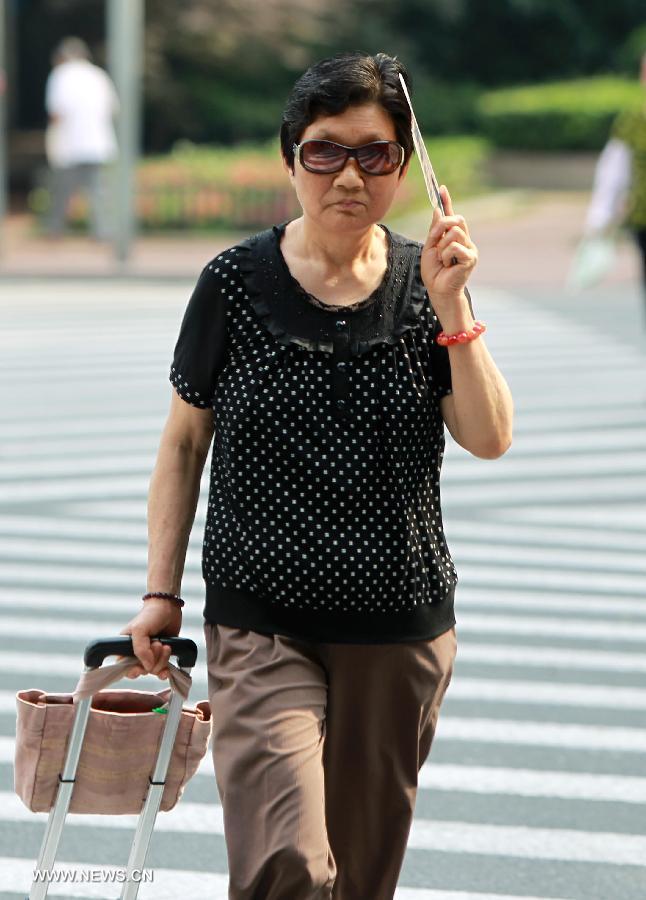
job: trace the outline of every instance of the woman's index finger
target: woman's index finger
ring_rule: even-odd
[[[453,211],[452,202],[448,189],[445,185],[441,185],[440,190],[444,207],[444,211],[445,215],[453,215]]]

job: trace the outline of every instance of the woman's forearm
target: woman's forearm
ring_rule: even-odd
[[[151,479],[148,502],[148,566],[147,589],[180,594],[187,547],[199,496],[200,482],[205,460],[203,453],[169,440],[162,439],[156,464]]]
[[[454,436],[463,447],[475,455],[484,458],[495,458],[501,456],[509,447],[512,439],[513,403],[509,388],[486,347],[485,341],[481,338],[467,344],[456,344],[449,348],[452,384],[453,424]]]

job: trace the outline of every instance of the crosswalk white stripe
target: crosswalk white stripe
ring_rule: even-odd
[[[541,747],[578,748],[590,750],[607,750],[633,753],[646,751],[646,729],[611,726],[574,724],[530,720],[526,721],[492,718],[465,718],[457,716],[444,715],[439,718],[437,737],[442,740],[465,741]],[[199,663],[193,671],[194,690],[191,699],[196,702],[200,690],[200,700],[206,695],[206,670]],[[155,678],[137,679],[137,689],[148,690],[160,690],[160,680]],[[66,661],[67,671],[57,667],[57,674],[74,674],[79,677],[79,669]],[[10,670],[16,672],[21,670],[16,666]],[[6,671],[7,664],[3,663],[2,669]]]
[[[130,499],[141,495],[141,502],[145,503],[150,471],[147,476],[143,469],[139,475],[125,476],[111,476],[106,474],[99,478],[83,478],[39,483],[29,480],[24,483],[3,484],[0,488],[0,498],[5,502],[15,503],[21,501],[44,501],[100,497],[107,495],[115,497],[121,494]]]
[[[526,454],[537,455],[547,452],[552,453],[561,453],[569,455],[573,451],[581,455],[583,446],[595,452],[612,449],[618,451],[624,449],[646,449],[646,431],[643,427],[617,428],[610,430],[606,427],[600,427],[603,423],[598,423],[596,428],[592,428],[585,436],[585,443],[580,432],[543,430],[540,434],[525,435],[515,436],[512,446],[514,457],[518,458]]]
[[[32,462],[59,457],[73,457],[80,458],[84,455],[91,455],[98,451],[102,453],[111,452],[118,454],[125,451],[130,454],[152,452],[157,450],[162,423],[161,419],[157,432],[145,433],[131,435],[111,436],[106,435],[80,438],[52,438],[36,443],[32,440],[16,440],[4,442],[5,451],[22,460]]]
[[[564,480],[552,478],[538,481],[523,478],[513,485],[513,504],[519,504],[540,500],[545,503],[562,503],[579,500],[583,501],[590,498],[590,478],[572,477]],[[633,499],[646,496],[646,476],[638,474],[629,476],[621,473],[611,477],[600,476],[594,479],[594,489],[596,500],[604,504],[606,500]],[[467,505],[471,508],[480,504],[496,504],[500,502],[501,485],[492,478],[485,483],[464,485],[456,482],[445,488],[445,496],[450,506]],[[505,481],[507,492],[511,487]]]
[[[542,567],[522,567],[513,565],[513,555],[502,564],[489,566],[485,562],[477,565],[459,561],[459,574],[463,582],[471,585],[484,586],[492,584],[503,586],[514,586],[520,589],[527,586],[539,587],[548,592],[553,588],[559,591],[569,589],[581,592],[587,590],[594,594],[602,592],[610,596],[628,593],[637,595],[644,590],[644,576],[640,574],[629,574],[622,572],[595,572],[593,577],[583,569],[579,571],[565,569],[553,569]]]
[[[408,844],[409,848],[461,854],[468,853],[492,856],[511,856],[517,858],[586,862],[600,864],[646,866],[646,837],[636,835],[578,831],[572,829],[516,827],[493,825],[477,825],[467,822],[439,821],[433,822],[417,818],[412,824]]]
[[[69,438],[80,436],[99,436],[114,437],[121,433],[127,436],[142,434],[159,433],[161,421],[159,415],[139,415],[134,411],[130,416],[120,413],[95,417],[87,416],[77,419],[62,419],[55,417],[50,420],[46,418],[35,424],[32,416],[23,422],[2,422],[3,439],[34,439],[42,442],[51,436],[58,436]]]
[[[419,773],[419,789],[435,792],[489,794],[594,802],[624,803],[640,805],[646,803],[646,777],[531,769],[443,764],[431,762],[423,765]],[[15,738],[0,737],[0,763],[13,765],[15,754]],[[214,778],[212,757],[209,751],[201,762],[195,777]]]
[[[525,745],[592,750],[603,750],[640,753],[646,752],[646,729],[574,724],[557,724],[550,722],[520,721],[507,719],[463,718],[445,715],[439,718],[436,736],[444,740],[471,741],[498,744]]]
[[[599,709],[618,709],[638,711],[646,709],[646,689],[641,688],[614,686],[602,686],[553,681],[524,681],[504,679],[470,678],[461,676],[453,678],[446,702],[450,703],[454,700],[464,700],[502,704],[544,705],[551,708],[568,707]],[[14,709],[14,692],[0,690],[0,712]],[[201,633],[197,629],[188,631],[184,634],[199,642]]]
[[[641,533],[617,530],[617,522],[613,519],[613,530],[596,533],[589,528],[579,527],[560,527],[555,524],[508,524],[504,522],[488,521],[485,541],[472,522],[451,518],[449,538],[451,548],[456,540],[464,541],[476,546],[493,543],[504,544],[509,548],[530,544],[534,547],[565,548],[601,547],[605,550],[616,549],[641,553],[646,552],[646,540]],[[0,528],[5,528],[0,517]]]
[[[459,675],[452,680],[447,699],[464,699],[482,701],[494,701],[498,703],[519,703],[535,705],[566,706],[612,709],[637,710],[646,709],[646,688],[638,688],[615,686],[604,686],[546,681],[526,681],[503,679],[470,678]]]
[[[451,518],[449,539],[452,546],[457,539],[477,547],[490,544],[494,540],[497,545],[503,544],[512,551],[518,545],[530,544],[534,547],[601,547],[605,550],[615,548],[622,551],[642,554],[646,553],[646,541],[641,533],[619,530],[613,518],[613,531],[596,533],[589,528],[577,527],[558,527],[547,524],[507,524],[503,522],[488,522],[487,534],[488,540],[483,542],[480,535],[474,528],[473,522]],[[0,533],[9,537],[27,536],[37,541],[63,537],[84,542],[89,538],[107,538],[132,542],[146,543],[145,509],[141,508],[141,524],[104,521],[67,517],[63,519],[43,515],[34,520],[22,516],[0,515]],[[195,520],[194,531],[201,532],[205,523]]]
[[[52,451],[62,455],[70,453],[74,455],[98,449],[104,452],[112,447],[118,450],[130,450],[136,447],[148,448],[158,442],[162,422],[159,418],[155,427],[147,431],[138,429],[135,434],[122,436],[121,442],[111,433],[93,436],[75,437],[60,436],[55,438],[50,436],[43,444],[23,439],[18,436],[6,439],[5,448],[13,454],[33,457],[49,455]],[[557,433],[524,434],[521,427],[521,433],[515,436],[511,458],[518,460],[528,457],[541,457],[543,453],[571,455],[572,450],[580,454],[584,439],[579,431],[561,431]],[[612,430],[599,427],[587,430],[585,436],[585,446],[594,447],[593,456],[608,450],[616,451],[646,449],[646,430],[641,428],[619,428]],[[149,376],[146,367],[138,365],[129,371],[122,364],[118,364],[119,376],[129,379],[136,375],[137,380],[148,377],[158,380],[166,377],[165,366],[162,372],[158,364],[149,366]],[[70,377],[81,371],[85,383],[93,377],[86,366],[79,366],[69,373]],[[36,373],[34,382],[42,385],[42,374]],[[48,381],[52,379],[51,369],[47,367]],[[21,374],[21,381],[27,374]],[[11,368],[15,375],[15,365]],[[95,376],[99,381],[102,376]]]
[[[108,456],[71,457],[52,458],[6,462],[0,463],[0,479],[18,483],[22,480],[28,481],[34,479],[40,486],[47,479],[54,479],[67,476],[76,478],[87,474],[112,476],[124,472],[151,471],[154,463],[154,447],[150,447],[152,452],[143,454],[121,453]]]
[[[7,502],[77,498],[95,498],[108,494],[113,496],[123,493],[130,498],[141,493],[144,503],[151,467],[141,466],[141,475],[111,475],[103,472],[100,479],[82,478],[71,478],[67,481],[45,481],[36,483],[31,479],[2,485],[0,496]],[[581,500],[588,498],[590,493],[589,478],[571,478],[565,481],[551,479],[534,483],[525,479],[514,485],[514,503],[520,503],[540,499],[545,502]],[[615,477],[599,477],[595,479],[595,493],[599,501],[622,498],[633,499],[646,495],[646,477],[636,474],[630,477],[622,474]],[[500,484],[493,477],[485,483],[464,485],[461,481],[451,484],[448,492],[450,506],[468,503],[471,508],[474,503],[496,503],[500,498]]]
[[[107,588],[120,588],[125,591],[138,587],[141,577],[140,566],[133,563],[128,566],[116,566],[109,568],[94,566],[85,568],[58,564],[51,562],[41,567],[34,566],[32,561],[32,565],[3,562],[0,574],[0,583],[22,585],[42,586],[46,588],[76,586],[90,590],[97,585]],[[591,588],[590,579],[585,573],[562,571],[552,572],[541,569],[508,568],[482,565],[475,567],[463,563],[460,567],[462,583],[477,587],[498,586],[503,588],[517,585],[520,590],[529,587],[536,587],[547,591],[553,587],[560,591],[570,587],[574,590],[579,591]],[[609,597],[635,594],[643,589],[643,577],[617,573],[611,574],[597,573],[592,586],[596,593],[606,593]],[[197,568],[193,568],[189,559],[183,582],[185,592],[192,592],[197,596],[203,596],[204,584]]]
[[[0,631],[7,636],[14,636],[27,637],[35,633],[39,639],[77,639],[88,640],[88,633],[92,630],[101,633],[111,635],[119,634],[126,622],[121,619],[105,619],[91,625],[85,620],[63,618],[59,619],[42,617],[34,618],[1,615],[0,620]],[[183,637],[190,638],[197,642],[204,642],[204,632],[202,627],[183,624],[181,633]],[[133,615],[140,606],[133,601],[131,609]]]
[[[52,613],[59,611],[65,615],[75,611],[87,613],[114,614],[133,616],[140,607],[140,593],[127,595],[91,590],[75,593],[61,589],[10,587],[0,586],[0,610],[42,610]],[[203,597],[191,599],[186,595],[186,604],[183,610],[183,621],[203,622],[202,603]],[[87,623],[91,624],[92,620],[88,618]],[[39,621],[35,619],[34,626]]]
[[[83,661],[81,651],[77,660],[70,654],[43,652],[39,653],[7,651],[3,651],[0,655],[0,671],[9,674],[24,674],[34,678],[40,676],[71,676],[70,690],[74,687],[83,670]],[[207,679],[205,663],[198,662],[191,672],[194,685],[199,684],[201,688],[206,685]],[[160,679],[146,676],[142,679],[136,679],[137,689],[148,690],[159,690]],[[94,629],[91,623],[88,629],[87,639],[91,640],[93,631],[97,637],[109,637],[105,630],[98,628]]]
[[[435,890],[431,889],[399,887],[395,890],[394,900],[545,900],[545,898],[530,897],[526,895],[520,896],[514,896],[506,894],[492,894],[488,893],[455,891],[447,889]],[[553,898],[553,900],[559,900],[559,898]]]
[[[637,596],[631,599],[610,594],[606,597],[596,597],[587,593],[568,593],[549,590],[549,593],[524,591],[520,588],[498,587],[494,589],[461,584],[458,589],[457,600],[458,617],[462,608],[504,609],[515,614],[531,610],[567,614],[576,613],[580,619],[601,614],[613,615],[613,621],[621,621],[618,617],[626,614],[638,618],[646,618],[646,603]]]
[[[458,633],[458,659],[464,662],[474,662],[501,665],[513,665],[521,667],[540,667],[570,669],[588,669],[592,671],[646,672],[646,656],[642,653],[631,653],[596,650],[584,650],[573,648],[557,649],[546,647],[511,644],[511,645],[460,641]]]
[[[0,572],[0,580],[6,585],[11,583],[50,586],[61,585],[70,587],[76,585],[90,590],[98,584],[105,588],[113,587],[136,592],[135,596],[141,596],[141,582],[146,572],[138,565],[132,564],[128,567],[101,568],[97,566],[75,567],[51,563],[41,568],[30,565],[3,563]],[[199,596],[204,594],[204,583],[198,571],[188,566],[183,581],[183,587],[186,592],[190,591]]]
[[[551,592],[547,595],[498,588],[493,590],[466,585],[460,585],[457,602],[458,626],[461,621],[464,609],[478,609],[507,610],[506,614],[523,616],[527,611],[550,612],[560,615],[578,614],[578,621],[586,622],[587,618],[602,622],[605,615],[612,622],[622,622],[621,615],[629,615],[638,621],[646,618],[646,604],[643,600],[593,596]],[[39,609],[63,612],[77,610],[81,611],[131,613],[139,598],[125,594],[93,590],[75,593],[64,589],[43,587],[36,589],[17,586],[7,587],[0,584],[0,608]],[[200,594],[190,600],[184,608],[184,620],[202,620],[202,604],[204,591],[202,587]]]
[[[458,821],[432,821],[418,818],[413,821],[408,841],[408,848],[460,854],[467,853],[533,859],[588,862],[646,867],[646,837],[640,835],[577,831],[572,829],[552,829],[480,824]],[[155,830],[161,832],[177,832],[187,834],[224,834],[222,807],[217,804],[182,802],[172,810],[158,815]],[[72,827],[134,828],[136,816],[109,816],[70,814],[66,824]],[[46,814],[34,814],[29,812],[15,795],[8,792],[0,792],[3,820],[18,822],[46,820]]]
[[[524,635],[546,635],[579,638],[593,638],[599,641],[609,641],[642,642],[646,640],[646,625],[632,622],[626,623],[611,619],[597,621],[560,618],[556,620],[534,616],[512,617],[461,612],[459,626],[462,634],[488,632]]]
[[[585,550],[571,548],[511,546],[502,541],[494,543],[472,543],[468,541],[453,539],[451,543],[452,556],[458,566],[483,562],[490,564],[503,563],[514,567],[541,563],[559,570],[592,571],[601,570],[604,576],[615,571],[619,573],[646,573],[646,544],[636,552]],[[132,562],[142,563],[146,561],[147,546],[144,539],[134,543],[124,537],[114,541],[79,540],[51,537],[4,536],[0,544],[0,554],[13,561],[25,559],[43,561],[64,561],[81,557],[87,562],[115,560],[120,564]]]
[[[585,549],[518,545],[512,546],[501,540],[496,542],[473,542],[452,538],[451,543],[451,553],[457,565],[484,562],[490,564],[521,566],[527,565],[534,566],[538,564],[557,570],[583,570],[589,573],[588,578],[595,577],[598,569],[605,575],[615,572],[639,573],[643,580],[646,572],[646,542],[635,552],[615,550]]]
[[[596,573],[592,583],[589,575],[584,572],[563,570],[551,571],[539,568],[488,566],[484,564],[472,567],[467,563],[460,563],[460,572],[462,583],[478,587],[484,587],[494,585],[502,587],[516,586],[521,590],[528,587],[536,587],[547,591],[553,588],[559,591],[569,588],[575,591],[592,590],[596,593],[605,593],[609,596],[634,595],[643,590],[644,576],[621,573]],[[41,568],[31,565],[7,562],[2,564],[0,583],[39,585],[46,587],[65,586],[78,586],[90,588],[97,585],[128,590],[140,581],[140,566],[134,562],[120,567],[117,555],[114,567],[109,568],[93,566],[86,569],[50,562]],[[189,565],[183,582],[186,590],[203,593],[203,580]]]
[[[594,441],[594,436],[607,430],[624,426],[635,426],[635,408],[633,404],[627,403],[619,405],[608,403],[603,407],[597,407],[592,403],[581,407],[577,406],[569,409],[541,410],[524,410],[515,426],[515,433],[520,436],[532,434],[541,435],[547,432],[561,435],[570,434],[583,440]]]
[[[619,489],[627,485],[626,474],[631,471],[640,473],[644,453],[587,454],[576,457],[549,457],[544,454],[533,457],[517,459],[513,457],[499,466],[483,484],[481,467],[463,458],[452,460],[442,479],[452,497],[461,497],[470,486],[476,498],[490,498],[500,484],[507,484],[510,479],[523,479],[515,488],[529,498],[536,496],[545,480],[555,475],[560,479],[572,474],[577,477],[561,487],[564,496],[577,496],[581,493],[582,479],[587,476],[605,476],[602,487],[614,482]],[[146,453],[123,452],[106,457],[95,456],[90,451],[85,458],[74,454],[57,457],[49,454],[24,456],[19,459],[0,463],[0,480],[9,482],[9,486],[23,487],[34,481],[43,486],[49,479],[72,478],[76,481],[89,474],[112,477],[120,473],[150,471],[154,463],[157,441],[152,439],[147,442]],[[640,474],[634,475],[634,487],[643,490],[643,480]],[[556,486],[550,482],[544,486],[554,493]],[[621,476],[615,476],[619,465]]]
[[[641,536],[646,526],[646,508],[643,504],[625,503],[604,503],[597,506],[569,504],[558,508],[559,525],[582,526],[590,529],[607,530],[609,521],[617,528],[630,531]],[[553,508],[527,504],[517,508],[507,508],[503,510],[491,510],[491,515],[498,520],[503,519],[510,522],[527,522],[544,524],[549,527],[555,516]]]
[[[49,540],[53,534],[59,539],[63,537],[82,542],[90,538],[100,538],[131,543],[137,542],[146,544],[147,538],[144,509],[142,512],[142,519],[140,525],[126,522],[94,521],[87,519],[58,518],[43,516],[33,519],[29,519],[22,516],[0,515],[0,534],[17,537],[21,536],[20,541],[28,537],[33,539],[33,547],[37,547],[40,540]],[[83,549],[83,543],[77,543],[77,550]]]
[[[140,593],[127,595],[104,592],[91,591],[75,593],[61,589],[6,587],[0,585],[0,610],[23,611],[27,609],[42,610],[52,613],[59,611],[64,615],[77,611],[86,613],[115,614],[133,616],[140,607]],[[186,595],[186,604],[183,610],[183,622],[203,623],[202,606],[203,597],[190,598]],[[91,624],[92,620],[88,618],[87,623]],[[36,618],[33,624],[38,625]]]
[[[590,651],[571,648],[558,649],[521,645],[503,645],[472,643],[458,639],[458,663],[485,663],[503,667],[512,666],[570,670],[580,670],[642,673],[646,671],[646,656],[642,653],[625,653],[598,650]],[[77,672],[82,662],[80,655],[78,661],[65,653],[4,651],[0,655],[0,672],[21,672],[31,674],[67,674]],[[85,640],[101,636],[108,636],[105,630],[89,623]],[[194,681],[199,677],[201,662],[194,670]],[[35,620],[33,637],[37,637],[37,620]]]
[[[578,478],[600,474],[610,475],[616,472],[619,464],[623,473],[633,470],[641,472],[644,454],[643,450],[635,453],[614,451],[562,456],[542,454],[530,457],[513,455],[501,462],[495,471],[488,477],[486,486],[488,490],[498,482],[506,482],[510,479],[528,477],[529,485],[550,475],[564,476],[574,473]],[[150,440],[148,453],[138,454],[127,452],[125,446],[120,452],[108,456],[91,454],[86,456],[68,455],[28,458],[22,457],[0,462],[0,479],[14,481],[37,479],[40,484],[45,479],[69,476],[80,477],[89,473],[113,475],[125,471],[136,471],[151,469],[157,442]],[[467,482],[475,482],[476,496],[486,487],[481,482],[482,468],[465,460],[464,466],[455,459],[442,476],[452,494],[454,482],[458,486]]]
[[[34,438],[40,440],[57,435],[64,437],[98,435],[113,436],[121,431],[125,436],[140,433],[159,434],[163,422],[159,414],[150,416],[139,415],[134,411],[129,417],[117,410],[114,415],[95,417],[89,414],[81,419],[44,418],[35,425],[32,417],[27,417],[22,421],[4,421],[3,426],[3,437],[8,440]],[[616,398],[603,409],[600,419],[600,407],[596,398],[584,405],[566,409],[524,410],[517,424],[516,433],[521,434],[547,431],[563,435],[570,433],[593,441],[595,433],[601,433],[614,427],[635,426],[635,405],[629,402],[617,407]],[[579,434],[583,428],[587,435]]]
[[[470,891],[451,891],[444,888],[439,891],[430,890],[427,888],[415,888],[399,887],[395,892],[395,896],[394,900],[541,900],[541,897],[529,897],[524,894],[520,897],[509,894],[482,894],[478,892]],[[558,896],[553,900],[559,900]]]
[[[635,623],[619,623],[609,620],[581,622],[570,619],[553,620],[536,617],[519,617],[489,616],[463,612],[460,617],[459,626],[460,635],[504,634],[511,635],[539,635],[577,639],[592,639],[613,644],[619,641],[626,643],[646,643],[646,625]],[[32,617],[0,614],[0,631],[6,635],[24,637],[36,630],[40,638],[85,638],[88,633],[88,622],[61,616],[54,618],[40,617],[36,620]],[[125,623],[120,619],[106,617],[113,613],[113,608],[105,608],[101,611],[107,616],[95,624],[109,633],[118,633]],[[202,639],[203,629],[189,626],[184,628],[183,634],[196,640]],[[134,597],[128,608],[134,614],[136,605]]]
[[[142,883],[139,892],[140,900],[175,900],[179,897],[188,897],[192,900],[228,900],[228,876],[216,873],[154,867],[154,883]],[[91,883],[89,874],[83,875],[79,873],[122,871],[119,866],[96,866],[85,863],[67,861],[56,865],[57,870],[77,873],[77,883],[51,884],[48,894],[52,896],[65,896],[88,900],[103,900],[110,895],[116,897],[117,893],[107,895],[107,883]],[[458,891],[446,889],[436,890],[423,888],[397,887],[393,900],[543,900],[537,897]],[[3,887],[9,891],[19,893],[28,890],[32,880],[35,861],[16,857],[0,857],[0,868],[3,874]],[[81,876],[86,879],[86,883],[80,883]]]
[[[630,776],[524,769],[436,764],[431,763],[422,767],[419,778],[419,788],[451,793],[457,792],[588,801],[636,804],[646,803],[646,778]]]
[[[66,512],[69,516],[92,520],[98,517],[107,522],[130,520],[141,523],[145,523],[146,516],[145,503],[141,498],[137,499],[136,495],[133,497],[123,496],[119,498],[109,500],[90,497],[66,503]],[[203,491],[195,520],[193,534],[197,528],[202,533],[204,528],[204,515],[201,510],[205,509],[207,491]],[[208,479],[208,473],[205,472],[204,478]]]
[[[145,566],[147,558],[147,547],[145,542],[134,543],[130,541],[109,541],[100,543],[92,540],[80,541],[54,539],[50,538],[38,540],[24,537],[3,538],[0,544],[0,555],[16,563],[22,560],[29,560],[33,562],[47,562],[62,563],[81,559],[86,563],[113,561],[120,567],[131,565]]]
[[[616,472],[619,465],[621,473],[632,471],[643,472],[644,450],[636,452],[603,451],[564,455],[541,453],[534,455],[520,454],[516,457],[510,449],[509,457],[500,461],[495,471],[488,477],[486,486],[489,490],[493,482],[521,478],[527,479],[528,486],[533,486],[549,475],[556,475],[562,477],[572,474],[579,479],[585,476],[610,475]],[[457,485],[467,482],[480,482],[475,485],[476,497],[484,486],[480,480],[482,476],[482,465],[452,465],[456,460],[452,460],[443,474],[443,480],[453,494],[453,482]]]

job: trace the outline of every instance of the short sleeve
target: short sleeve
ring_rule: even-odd
[[[175,350],[169,378],[179,396],[186,402],[195,407],[204,409],[212,407],[217,379],[224,365],[226,342],[226,315],[227,309],[226,296],[221,287],[219,277],[214,274],[212,264],[203,270],[192,293],[183,318]]]

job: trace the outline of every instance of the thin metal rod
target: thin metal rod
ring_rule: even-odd
[[[140,882],[131,878],[135,871],[139,873],[143,870],[156,818],[161,804],[167,772],[182,712],[183,700],[182,696],[174,691],[171,696],[161,743],[154,771],[143,809],[140,815],[127,866],[126,879],[119,900],[136,900]],[[189,672],[188,668],[180,671]]]
[[[90,711],[92,698],[88,697],[77,704],[65,762],[54,803],[50,812],[35,871],[47,873],[53,869],[74,786],[77,768]],[[33,882],[28,900],[44,900],[47,895],[49,884],[47,880]]]

